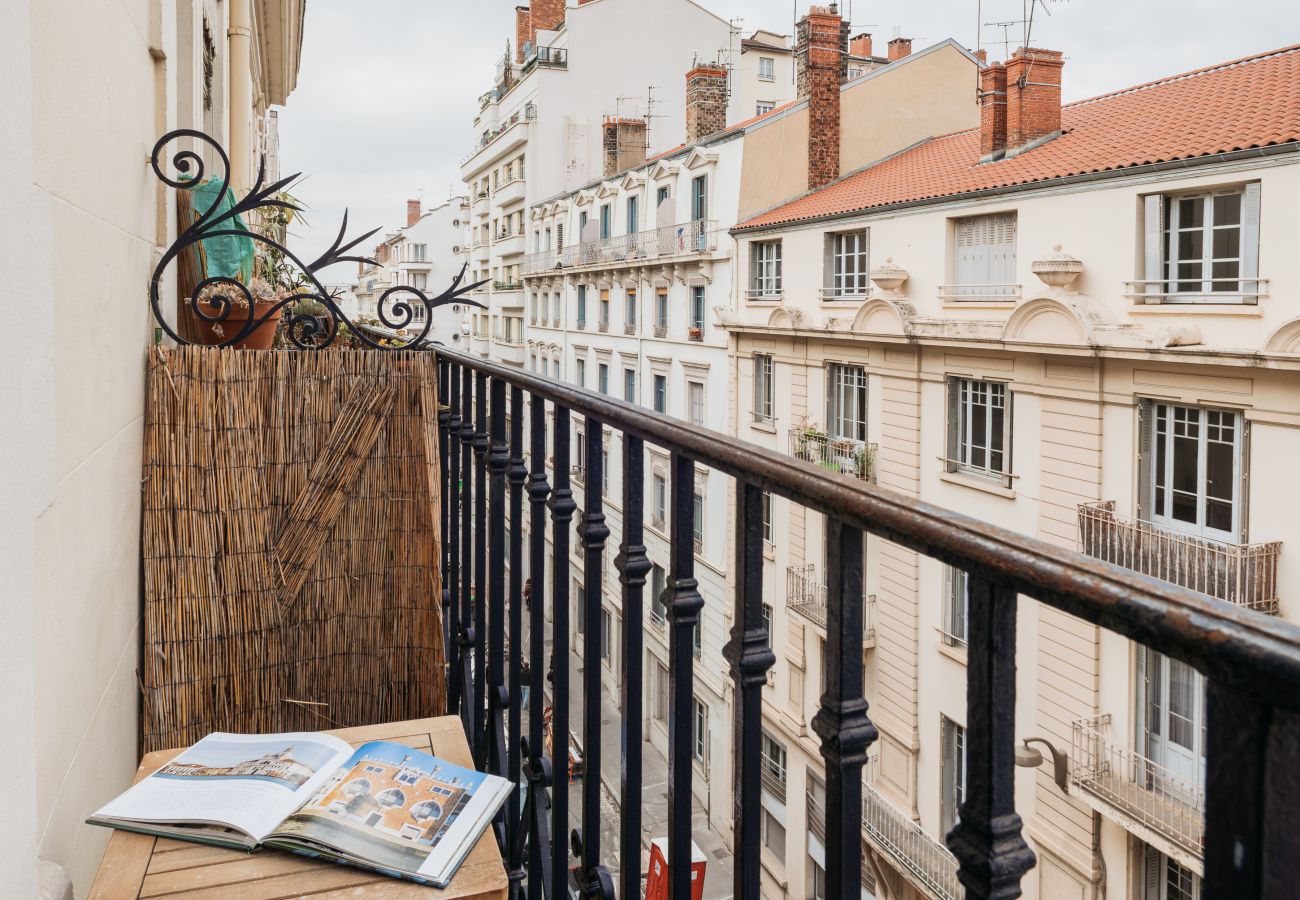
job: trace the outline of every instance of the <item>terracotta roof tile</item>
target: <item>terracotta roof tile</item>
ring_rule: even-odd
[[[1300,44],[1152,82],[1063,106],[1063,135],[1002,161],[979,164],[979,129],[932,138],[877,164],[741,223],[738,228],[764,227],[983,190],[1031,184],[1053,178],[1117,170],[1135,166],[1300,141]]]

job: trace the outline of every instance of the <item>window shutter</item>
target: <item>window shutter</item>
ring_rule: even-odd
[[[946,379],[947,401],[947,421],[946,425],[947,441],[945,471],[955,471],[958,457],[959,429],[959,420],[960,416],[959,405],[960,399],[959,382],[957,378],[950,377]]]
[[[1008,385],[1006,393],[1003,429],[1003,458],[1004,472],[1003,485],[1009,490],[1012,486],[1013,458],[1013,448],[1012,443],[1013,433],[1014,401],[1015,394]]]
[[[1153,401],[1149,399],[1139,399],[1138,404],[1138,467],[1139,473],[1136,508],[1138,519],[1145,521],[1149,521],[1154,511],[1152,507],[1154,470],[1153,439],[1154,416]]]
[[[955,730],[947,719],[941,719],[942,754],[941,762],[942,792],[942,827],[945,833],[955,824],[956,815],[955,802],[955,763],[956,759]]]
[[[996,285],[1007,285],[1016,283],[1016,218],[1014,214],[990,217],[987,284]]]
[[[1165,278],[1163,271],[1163,236],[1164,226],[1163,219],[1164,199],[1162,195],[1147,195],[1144,200],[1144,243],[1145,261],[1143,278],[1149,282],[1157,282],[1145,284],[1146,303],[1159,303],[1165,291],[1165,285],[1158,280]]]
[[[1161,856],[1152,846],[1143,844],[1144,858],[1143,864],[1144,874],[1144,889],[1143,900],[1160,900],[1161,866]]]
[[[1238,514],[1239,518],[1239,541],[1244,544],[1249,542],[1249,525],[1250,471],[1251,423],[1242,415],[1240,421],[1241,432],[1240,455],[1240,462],[1241,478],[1239,488]]]
[[[827,232],[824,236],[823,269],[823,287],[828,290],[835,288],[835,272],[834,249],[835,235]]]
[[[1258,302],[1258,284],[1252,280],[1258,278],[1260,198],[1260,182],[1253,182],[1245,186],[1242,202],[1241,219],[1241,273],[1243,280],[1242,289],[1244,293],[1257,295],[1249,298],[1247,302],[1254,304]]]
[[[1136,684],[1137,688],[1136,707],[1136,721],[1138,736],[1136,744],[1137,749],[1144,753],[1149,750],[1150,722],[1150,694],[1149,672],[1150,664],[1148,647],[1139,643],[1136,647]]]

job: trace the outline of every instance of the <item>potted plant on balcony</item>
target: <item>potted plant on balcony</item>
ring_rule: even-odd
[[[702,339],[702,328],[695,326],[691,326],[688,330],[688,336],[690,340],[699,341]]]

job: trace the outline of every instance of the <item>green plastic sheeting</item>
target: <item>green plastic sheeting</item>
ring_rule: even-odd
[[[254,241],[249,237],[231,235],[205,238],[202,242],[207,262],[205,277],[235,277],[245,284],[250,283],[253,276],[255,253]],[[233,191],[227,190],[224,197],[218,198],[221,182],[208,180],[198,184],[192,191],[195,212],[202,217],[217,202],[218,215],[230,210],[236,203]],[[241,216],[236,216],[217,225],[217,230],[234,230],[250,232]]]

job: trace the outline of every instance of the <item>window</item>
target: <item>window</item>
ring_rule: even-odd
[[[771,604],[763,603],[761,606],[761,612],[765,635],[765,643],[770,650],[772,646],[773,626],[773,608]]]
[[[702,383],[690,380],[687,384],[687,397],[688,419],[694,425],[703,426],[705,413],[704,404],[704,387]]]
[[[664,602],[665,582],[665,571],[658,563],[652,563],[650,583],[651,594],[650,598],[652,619],[662,623],[666,618],[666,606]]]
[[[831,363],[827,365],[827,427],[831,437],[865,443],[867,434],[867,377],[864,367]]]
[[[637,291],[633,288],[626,289],[625,310],[625,321],[627,325],[635,327],[637,320]]]
[[[545,240],[544,249],[548,251],[551,249],[552,231],[550,227],[545,228]]]
[[[702,547],[704,535],[704,500],[702,494],[697,491],[693,495],[693,535],[695,544],[697,548]]]
[[[411,261],[427,261],[427,244],[421,243],[414,243],[409,245],[410,257]]]
[[[760,764],[762,774],[766,776],[764,780],[774,781],[783,787],[786,781],[787,761],[787,752],[785,746],[770,735],[767,731],[763,729],[761,736]]]
[[[1257,294],[1258,232],[1259,204],[1259,185],[1255,183],[1238,189],[1189,195],[1166,195],[1148,199],[1148,217],[1154,216],[1154,222],[1147,222],[1150,251],[1159,248],[1159,270],[1147,278],[1163,280],[1161,284],[1148,286],[1183,302],[1222,302],[1235,299],[1214,295],[1233,294]],[[1161,231],[1158,239],[1149,233],[1153,226]],[[1151,209],[1158,202],[1158,212]]]
[[[655,305],[655,320],[654,324],[656,329],[662,331],[666,331],[668,320],[668,288],[660,288],[656,290]]]
[[[666,402],[667,380],[666,376],[662,374],[655,374],[653,377],[653,409],[657,412],[662,413],[666,413]]]
[[[580,242],[586,240],[585,235],[586,230],[589,219],[589,215],[587,211],[584,210],[579,213],[579,238]]]
[[[601,659],[608,664],[612,658],[611,653],[613,625],[612,616],[610,612],[607,608],[602,607],[601,614],[601,628],[600,641]]]
[[[969,593],[969,576],[964,569],[944,565],[944,599],[942,625],[942,637],[945,644],[954,647],[966,647],[968,639]]]
[[[707,175],[696,176],[692,181],[692,192],[691,215],[692,221],[705,221],[708,217],[707,188]]]
[[[585,387],[586,375],[586,360],[578,357],[575,361],[575,384],[580,387]]]
[[[1139,645],[1137,649],[1138,728],[1139,738],[1135,750],[1155,763],[1145,777],[1155,781],[1149,786],[1159,794],[1186,803],[1196,803],[1194,795],[1204,786],[1206,742],[1205,678],[1189,665]]]
[[[602,449],[602,465],[601,469],[602,483],[601,487],[602,493],[607,495],[609,491],[609,475],[610,471],[609,458],[609,453],[607,448]]]
[[[608,327],[610,319],[610,302],[608,289],[602,289],[600,292],[600,323],[604,328]]]
[[[701,335],[705,326],[705,285],[693,285],[691,289],[691,327]]]
[[[561,379],[561,368],[559,358],[552,360],[552,377],[557,381]]]
[[[585,328],[587,316],[587,285],[579,285],[577,288],[577,320],[578,328]]]
[[[749,293],[751,297],[772,297],[780,295],[782,290],[782,245],[780,241],[756,241],[751,244],[750,288]]]
[[[629,403],[636,403],[636,375],[635,370],[624,368],[624,400]]]
[[[669,678],[667,668],[656,659],[652,664],[652,683],[654,687],[654,716],[657,721],[666,722],[669,703]]]
[[[692,655],[695,660],[701,659],[702,655],[702,623],[698,621],[692,630]]]
[[[1201,878],[1192,870],[1148,845],[1144,845],[1144,888],[1141,896],[1143,900],[1201,900]]]
[[[574,469],[581,475],[585,470],[586,452],[585,433],[581,431],[576,432],[575,452],[573,457]]]
[[[658,188],[656,196],[656,209],[660,208],[667,201],[671,198],[671,188],[667,186],[662,186]]]
[[[575,578],[574,581],[574,594],[576,605],[576,615],[573,617],[576,624],[576,632],[578,636],[584,636],[586,629],[586,594],[585,589],[581,582]]]
[[[666,520],[666,492],[667,484],[664,476],[657,473],[653,475],[652,482],[653,524],[662,528]]]
[[[809,859],[812,872],[810,882],[809,896],[810,900],[826,900],[827,896],[827,879],[825,871],[823,867],[810,857]]]
[[[1013,299],[1018,295],[1019,287],[1016,282],[1016,242],[1017,220],[1015,213],[1004,213],[956,219],[954,223],[954,283],[949,293],[955,299]]]
[[[639,229],[639,196],[632,195],[627,198],[626,203],[627,229],[627,234],[635,234]]]
[[[1147,519],[1176,530],[1233,542],[1240,538],[1243,465],[1243,424],[1240,412],[1145,401],[1140,406],[1142,471]]]
[[[865,230],[829,234],[826,237],[826,294],[827,298],[860,297],[868,294],[869,284],[868,237]]]
[[[764,491],[762,495],[762,530],[763,540],[766,545],[770,547],[774,545],[773,508],[773,502],[771,493]]]
[[[612,209],[610,204],[605,204],[600,207],[599,217],[599,237],[602,239],[607,239],[611,237],[612,231]]]
[[[753,418],[755,422],[772,423],[773,419],[774,365],[772,355],[756,354],[753,358],[754,371],[753,380]]]
[[[785,828],[767,808],[761,808],[761,838],[763,848],[783,863],[785,856],[786,832]]]
[[[948,384],[948,471],[959,470],[1001,479],[1009,487],[1011,422],[1008,386],[1003,383],[961,378],[950,378]]]
[[[773,101],[757,101],[755,113],[758,116],[763,116],[772,111],[776,107]]]
[[[758,76],[760,80],[767,81],[771,81],[775,80],[774,64],[774,58],[770,57],[759,57],[758,62]]]
[[[959,819],[959,811],[965,795],[966,771],[965,729],[959,725],[945,717],[941,717],[942,767],[941,775],[942,779],[941,809],[942,831],[944,835],[951,831]]]
[[[609,393],[609,365],[601,362],[598,366],[598,388],[601,393],[605,394]]]
[[[693,754],[696,761],[703,765],[707,765],[707,748],[708,728],[707,717],[708,711],[706,705],[698,700],[693,700]]]

